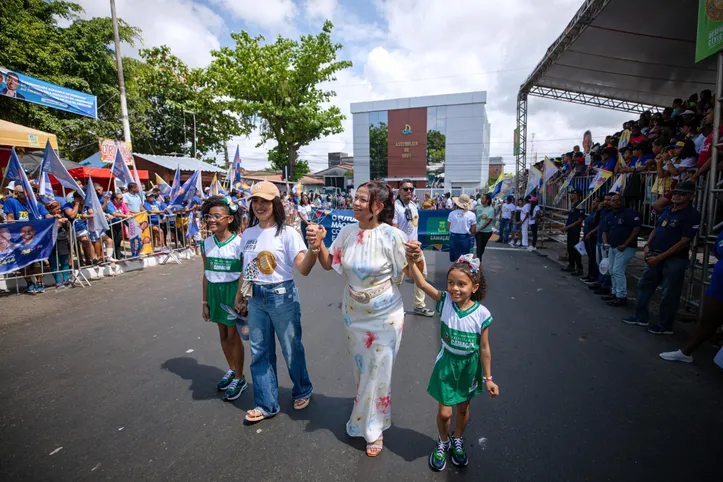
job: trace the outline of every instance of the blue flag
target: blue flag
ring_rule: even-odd
[[[241,182],[241,166],[242,162],[240,156],[239,147],[237,144],[237,149],[234,158],[233,163],[233,167],[234,175],[230,186],[237,187]]]
[[[93,210],[93,217],[88,220],[88,230],[94,233],[99,237],[106,231],[110,229],[101,204],[93,187],[93,182],[91,177],[89,175],[87,186],[88,186],[88,190],[86,194],[84,203],[88,208]]]
[[[172,182],[170,194],[169,194],[168,198],[171,199],[175,198],[176,195],[181,186],[180,177],[180,165],[178,165]]]
[[[188,225],[187,238],[193,238],[193,236],[199,232],[199,229],[194,210],[188,213]]]
[[[43,159],[39,173],[38,184],[42,179],[42,174],[52,174],[61,185],[66,188],[77,192],[84,196],[86,196],[84,192],[62,163],[60,159],[48,140],[46,143]]]
[[[58,224],[56,218],[48,218],[33,221],[4,224],[0,224],[0,231],[3,232],[4,247],[0,248],[0,274],[8,273],[25,267],[33,263],[49,258],[56,242]]]
[[[28,206],[34,218],[37,219],[41,218],[35,197],[29,181],[21,165],[13,146],[12,148],[9,162],[5,172],[5,177],[23,188],[27,200]]]
[[[185,202],[191,200],[196,193],[198,181],[200,176],[200,171],[196,170],[176,193],[175,196],[170,203],[171,206],[181,206]]]
[[[40,197],[46,204],[50,202],[55,201],[55,195],[50,182],[49,174],[40,172],[40,178],[38,184],[38,189]]]
[[[127,186],[129,183],[136,182],[131,174],[129,169],[124,160],[120,149],[116,149],[116,154],[111,170],[113,175],[122,185]]]

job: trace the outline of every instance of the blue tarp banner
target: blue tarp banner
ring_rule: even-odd
[[[36,221],[5,224],[0,224],[0,274],[8,273],[26,267],[35,262],[48,259],[57,240],[57,223],[55,217]]]
[[[449,233],[447,230],[447,219],[450,211],[442,210],[421,210],[419,213],[419,222],[418,226],[419,240],[422,244],[422,249],[442,251],[449,251]],[[325,244],[328,248],[336,238],[342,228],[348,224],[357,223],[352,210],[333,210],[319,223],[327,230],[327,235],[325,239]]]
[[[22,100],[97,119],[97,100],[96,96],[63,87],[0,67],[0,95],[11,97]]]

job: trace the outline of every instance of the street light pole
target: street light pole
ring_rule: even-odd
[[[117,17],[116,13],[115,0],[110,0],[113,31],[114,39],[118,81],[119,87],[121,112],[125,142],[130,143],[131,139],[125,88],[123,70],[120,47],[120,42]]]

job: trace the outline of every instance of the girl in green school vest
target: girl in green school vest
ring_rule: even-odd
[[[222,305],[232,309],[234,305],[236,294],[239,289],[243,263],[241,237],[238,233],[241,225],[241,213],[237,205],[228,197],[213,196],[206,199],[201,208],[202,219],[212,235],[203,240],[201,248],[204,267],[203,286],[203,301],[202,316],[204,321],[216,323],[219,331],[221,346],[229,368],[217,385],[218,390],[224,391],[224,401],[235,401],[248,386],[243,374],[244,360],[244,349],[237,328],[237,317],[226,311]]]
[[[441,349],[437,357],[427,390],[439,403],[437,418],[439,437],[429,459],[430,468],[439,472],[446,467],[448,451],[452,461],[457,466],[467,466],[468,460],[464,445],[463,434],[469,420],[469,406],[471,398],[487,389],[492,399],[500,393],[498,387],[491,379],[491,357],[488,326],[493,322],[490,313],[481,303],[486,294],[486,282],[482,273],[479,260],[468,254],[460,257],[448,271],[447,290],[443,292],[428,283],[413,262],[409,262],[410,272],[416,285],[437,302],[437,309],[441,323]],[[458,409],[454,431],[449,435],[454,406]],[[413,250],[407,250],[408,259],[413,259],[418,254]]]

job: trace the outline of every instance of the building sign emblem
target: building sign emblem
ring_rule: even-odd
[[[402,134],[407,135],[412,134],[411,126],[409,124],[405,124],[405,126],[402,132]]]

